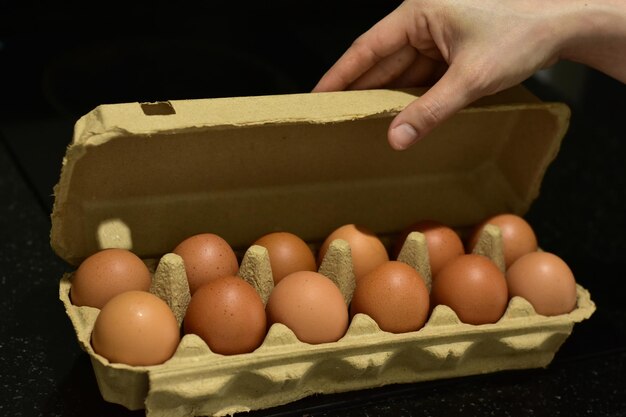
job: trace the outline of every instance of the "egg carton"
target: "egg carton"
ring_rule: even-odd
[[[204,341],[194,334],[184,335],[173,357],[163,364],[150,366],[130,366],[111,362],[94,351],[90,343],[91,332],[99,312],[96,308],[72,305],[69,296],[72,276],[69,272],[60,281],[60,297],[75,329],[80,346],[89,354],[103,399],[133,409],[145,409],[147,416],[220,416],[281,405],[312,395],[351,391],[401,383],[408,383],[517,369],[546,367],[572,331],[574,324],[590,317],[596,309],[587,289],[577,284],[577,306],[571,313],[550,317],[537,314],[529,302],[518,296],[512,298],[502,318],[494,324],[473,325],[462,323],[452,309],[444,305],[436,305],[423,328],[417,331],[398,334],[382,331],[373,319],[364,314],[355,314],[345,335],[334,343],[310,344],[301,342],[289,328],[277,322],[271,326],[262,345],[252,353],[229,355],[214,354]],[[183,262],[177,254],[169,253],[157,260],[147,261],[153,272],[152,291],[168,303],[181,324],[189,298]],[[318,270],[337,283],[348,305],[355,285],[349,246],[344,240],[336,240],[331,245]],[[269,257],[265,248],[253,245],[243,254],[239,275],[254,286],[266,303],[273,286]],[[397,259],[418,269],[430,289],[430,271],[424,235],[413,231],[406,240]],[[487,225],[474,251],[490,258],[503,270],[501,234],[497,226]]]
[[[63,160],[51,220],[51,245],[57,255],[74,267],[98,249],[113,247],[130,249],[147,262],[153,272],[153,292],[167,301],[181,323],[189,299],[182,260],[170,251],[186,236],[207,231],[223,236],[239,254],[241,274],[266,300],[273,286],[267,252],[249,244],[264,233],[279,229],[293,232],[315,247],[334,228],[349,221],[369,226],[389,246],[389,239],[416,219],[435,219],[458,229],[474,225],[491,215],[504,211],[524,215],[538,195],[542,177],[556,155],[569,123],[570,111],[564,103],[544,103],[520,85],[476,101],[402,154],[390,149],[385,139],[391,119],[425,90],[372,90],[101,105],[79,119]],[[437,305],[422,330],[399,334],[384,333],[368,316],[355,315],[345,336],[337,342],[314,345],[299,342],[293,332],[281,324],[272,325],[262,345],[252,353],[230,356],[214,354],[196,335],[185,335],[173,357],[161,365],[134,367],[110,362],[93,351],[89,339],[99,310],[70,304],[71,273],[60,280],[60,294],[81,346],[90,356],[103,399],[133,409],[145,409],[148,416],[224,415],[279,405],[312,395],[512,369],[547,366],[576,323],[590,317],[595,308],[588,292],[579,285],[577,307],[571,313],[552,317],[538,316],[526,300],[513,298],[500,322],[476,326],[462,323],[450,308]],[[355,285],[346,241],[336,241],[319,268],[338,285],[348,304]],[[430,274],[422,235],[409,235],[398,258],[420,270],[428,286]],[[490,231],[476,250],[503,267],[497,231]]]

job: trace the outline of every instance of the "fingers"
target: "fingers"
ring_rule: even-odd
[[[397,11],[403,6],[402,5],[377,23],[373,27],[358,38],[322,77],[312,91],[316,92],[325,91],[336,91],[345,89],[373,67],[385,58],[397,52],[408,44],[407,35],[407,22],[405,17]]]
[[[388,85],[395,80],[412,66],[415,62],[419,55],[415,49],[409,45],[406,45],[395,52],[386,57],[381,60],[358,78],[351,83],[347,88],[352,89],[363,89],[374,88],[385,85]]]
[[[391,88],[414,87],[432,86],[445,72],[448,67],[446,63],[443,61],[434,60],[424,55],[418,55],[412,65],[401,74],[387,84],[387,87]]]
[[[411,103],[401,112],[397,115],[391,123],[388,132],[388,140],[391,147],[396,150],[402,150],[407,149],[425,136],[444,121],[476,99],[472,89],[467,86],[464,79],[455,66],[451,66],[438,82],[423,95]]]

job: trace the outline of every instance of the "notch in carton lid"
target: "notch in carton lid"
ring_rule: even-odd
[[[570,109],[563,103],[543,103],[519,86],[480,100],[458,113],[409,150],[395,151],[387,144],[387,129],[393,117],[424,90],[374,90],[186,100],[157,103],[126,103],[99,106],[76,122],[72,143],[68,146],[57,186],[52,217],[51,244],[57,255],[74,265],[102,247],[127,247],[146,259],[170,252],[181,240],[196,233],[209,232],[221,235],[236,249],[244,249],[257,238],[270,231],[290,231],[310,242],[321,242],[334,228],[347,223],[363,224],[380,234],[396,233],[415,220],[431,218],[458,228],[473,224],[492,214],[505,211],[523,214],[538,195],[542,177],[556,155],[569,123]]]

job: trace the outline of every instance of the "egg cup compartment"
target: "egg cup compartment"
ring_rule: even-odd
[[[315,246],[337,226],[351,222],[367,225],[380,236],[392,237],[415,219],[435,219],[460,230],[498,212],[525,213],[538,195],[542,176],[556,154],[568,126],[569,110],[562,103],[543,103],[519,86],[480,100],[463,110],[409,150],[398,152],[389,148],[385,136],[392,117],[418,96],[423,90],[379,90],[177,101],[168,102],[169,114],[147,114],[138,102],[100,106],[78,120],[64,159],[52,214],[51,246],[60,257],[75,267],[91,253],[110,246],[131,249],[150,265],[154,276],[151,291],[168,301],[180,324],[188,301],[180,259],[170,252],[183,238],[206,231],[220,235],[239,251],[244,250],[239,274],[255,286],[265,301],[271,290],[269,261],[262,248],[246,246],[263,234],[275,230],[291,231]],[[70,304],[70,273],[60,279],[59,294],[75,330],[79,344],[90,356],[103,399],[154,416],[224,415],[279,405],[316,393],[342,392],[385,385],[516,369],[547,366],[576,323],[588,318],[596,308],[584,287],[577,286],[577,308],[570,313],[551,317],[537,315],[528,301],[513,297],[499,322],[480,326],[461,323],[455,313],[445,306],[436,306],[422,330],[401,334],[383,333],[372,319],[361,314],[354,317],[345,336],[336,342],[314,345],[299,342],[292,331],[279,323],[271,327],[262,345],[252,353],[228,356],[216,354],[196,335],[185,335],[173,357],[164,364],[142,367],[111,363],[93,351],[89,339],[99,310]],[[339,285],[347,303],[355,287],[346,242],[335,242],[319,269]],[[421,236],[413,233],[398,258],[417,268],[428,281],[430,274]],[[488,235],[476,248],[498,261],[497,235]]]
[[[253,352],[245,354],[225,355],[213,353],[203,340],[192,334],[184,335],[174,356],[163,364],[143,367],[112,363],[92,350],[90,337],[99,309],[73,306],[69,298],[71,274],[67,274],[61,281],[60,296],[76,331],[80,345],[91,357],[100,390],[105,400],[123,405],[130,409],[145,409],[148,416],[164,416],[225,415],[280,405],[311,395],[369,388],[395,383],[413,382],[513,369],[545,367],[571,332],[573,324],[589,317],[595,308],[588,291],[577,285],[577,308],[570,313],[553,317],[539,316],[527,301],[519,297],[512,298],[503,317],[495,324],[473,325],[462,323],[451,309],[442,305],[436,306],[424,327],[417,331],[397,334],[381,331],[375,321],[363,314],[357,314],[353,319],[346,334],[337,342],[314,345],[300,342],[292,331],[282,324],[274,324],[269,330],[262,345]],[[163,297],[174,310],[184,312],[188,295],[177,293],[186,279],[181,257],[167,253],[157,264],[152,291]],[[348,301],[354,288],[348,281],[354,282],[349,245],[339,240],[332,243],[322,265],[344,291],[344,296]],[[242,275],[261,292],[272,276],[266,248],[251,246],[242,259]],[[414,231],[407,239],[400,256],[422,272],[428,261],[423,234]]]

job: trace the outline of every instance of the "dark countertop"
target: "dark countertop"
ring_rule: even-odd
[[[70,268],[51,251],[49,240],[52,187],[56,183],[65,146],[70,142],[74,120],[97,104],[108,102],[306,92],[353,39],[391,8],[383,2],[364,2],[359,10],[335,6],[331,13],[311,4],[306,14],[286,8],[289,19],[277,19],[274,10],[251,10],[234,20],[226,19],[235,12],[227,7],[172,12],[156,2],[150,14],[139,8],[126,10],[123,20],[109,10],[96,23],[77,11],[46,9],[38,13],[16,7],[0,19],[0,215],[0,416],[144,415],[143,411],[131,412],[101,399],[88,356],[80,350],[70,323],[58,298],[58,279]],[[626,144],[626,86],[602,74],[575,65],[563,64],[524,83],[543,100],[566,101],[572,109],[572,121],[558,156],[546,173],[540,195],[526,216],[537,231],[541,246],[561,256],[571,266],[579,283],[589,290],[598,309],[591,318],[577,325],[548,368],[514,371],[412,384],[402,384],[355,392],[310,397],[292,404],[246,414],[253,416],[287,415],[344,416],[461,415],[626,416],[626,274],[623,267],[626,250]],[[164,26],[162,19],[174,19],[173,12],[180,26]],[[103,32],[104,22],[115,22],[116,31]],[[152,25],[153,31],[138,27],[130,34],[131,25]],[[183,25],[189,32],[176,31]]]

